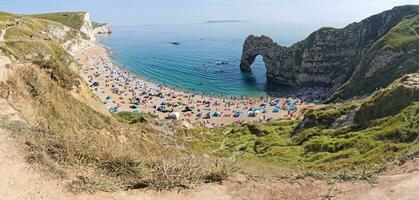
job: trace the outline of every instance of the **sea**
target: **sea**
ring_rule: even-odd
[[[207,23],[159,25],[123,26],[114,26],[112,35],[99,37],[98,42],[112,49],[112,55],[115,62],[144,79],[171,87],[192,92],[220,96],[261,96],[273,94],[287,94],[296,89],[291,87],[267,81],[265,67],[262,57],[258,56],[252,67],[252,72],[242,72],[239,67],[243,44],[249,34],[269,36],[277,43],[283,46],[290,46],[294,43],[305,38],[318,27],[314,25],[290,24],[258,24],[247,22],[221,22],[217,23]],[[227,61],[229,64],[220,64],[221,61]]]

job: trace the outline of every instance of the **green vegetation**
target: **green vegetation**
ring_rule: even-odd
[[[138,123],[145,123],[153,120],[157,117],[147,113],[140,113],[124,112],[120,112],[116,114],[115,113],[115,118],[122,122],[133,124]]]
[[[384,50],[389,49],[393,49],[398,50],[404,48],[408,45],[419,40],[419,16],[413,16],[409,18],[408,18],[397,25],[391,29],[391,31],[379,40],[376,43],[374,48]]]
[[[73,28],[77,30],[80,30],[83,25],[84,22],[85,12],[64,12],[60,13],[55,13],[41,14],[31,15],[31,17],[33,17],[52,21],[60,23]]]
[[[377,90],[387,86],[397,79],[406,74],[418,72],[419,66],[419,55],[416,51],[419,47],[419,16],[416,15],[406,18],[393,28],[384,36],[376,42],[370,48],[365,51],[365,55],[360,65],[359,69],[351,79],[337,90],[333,96],[327,102],[335,102],[343,99],[347,99],[356,96],[368,95]],[[383,62],[378,64],[377,62]]]
[[[73,66],[76,67],[78,65],[70,55],[60,45],[53,41],[32,40],[30,41],[17,41],[7,42],[2,46],[0,47],[6,55],[10,55],[22,61],[32,62],[40,66],[48,72],[51,78],[57,82],[61,86],[70,90],[74,86],[79,84],[78,78],[79,76],[69,67]]]
[[[419,78],[418,74],[411,74],[404,77],[396,81],[387,88],[379,91],[370,97],[368,99],[361,107],[357,112],[355,117],[355,121],[360,124],[366,124],[372,120],[393,115],[399,113],[403,109],[410,105],[414,102],[419,102]]]
[[[345,121],[351,121],[350,113],[356,110],[357,106],[350,104],[325,107],[324,109],[307,112],[302,122],[294,121],[283,121],[239,127],[232,126],[223,128],[211,129],[201,129],[190,130],[179,133],[180,138],[185,138],[184,142],[188,149],[195,152],[208,153],[223,157],[233,157],[237,159],[241,170],[245,173],[261,176],[286,176],[290,174],[310,174],[318,172],[328,173],[330,177],[337,177],[343,172],[352,174],[380,172],[388,163],[393,163],[410,152],[416,152],[419,147],[418,137],[419,133],[419,114],[419,104],[414,104],[401,111],[393,117],[382,118],[364,127],[357,126],[354,124],[346,125]],[[192,142],[189,138],[195,138]]]
[[[92,22],[93,29],[103,26],[107,25],[107,23],[104,23]]]

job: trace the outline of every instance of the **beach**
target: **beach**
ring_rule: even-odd
[[[232,124],[238,124],[264,122],[282,119],[295,119],[301,116],[302,111],[316,107],[316,105],[306,102],[303,98],[291,97],[229,97],[209,96],[181,90],[158,84],[143,79],[139,76],[130,72],[112,61],[110,50],[103,46],[94,44],[89,47],[76,53],[75,57],[82,67],[81,71],[83,77],[95,94],[100,98],[111,113],[123,112],[144,113],[148,113],[156,116],[162,119],[168,119],[181,120],[189,123],[193,125],[204,125],[210,127],[217,127]]]

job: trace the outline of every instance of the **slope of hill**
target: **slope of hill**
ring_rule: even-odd
[[[123,120],[119,120],[124,114],[113,116],[102,114],[99,107],[103,105],[80,76],[80,67],[76,60],[71,56],[71,50],[78,50],[83,48],[73,48],[83,43],[89,44],[88,38],[78,30],[53,21],[18,15],[8,15],[2,23],[8,24],[8,29],[1,30],[5,33],[5,40],[0,42],[0,54],[9,57],[12,62],[7,68],[11,71],[0,83],[0,97],[8,102],[14,109],[18,111],[25,123],[16,122],[7,118],[0,121],[0,126],[13,134],[17,140],[26,145],[29,162],[41,165],[51,172],[61,177],[69,177],[76,182],[69,187],[79,187],[96,190],[112,190],[120,188],[153,187],[158,189],[187,186],[196,182],[201,182],[219,171],[223,165],[215,166],[212,158],[206,158],[185,153],[166,145],[167,139],[158,127],[164,127],[167,122],[163,122],[150,118],[147,123],[139,123],[131,125]],[[79,177],[84,177],[83,180],[90,180],[88,185],[78,186]],[[77,169],[78,177],[73,175]],[[207,166],[199,169],[199,165]],[[177,169],[185,169],[182,173]],[[91,104],[100,106],[91,107]]]

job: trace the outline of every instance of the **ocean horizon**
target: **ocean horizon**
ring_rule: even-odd
[[[122,26],[113,27],[113,33],[109,36],[99,37],[98,42],[112,49],[112,57],[116,62],[145,80],[179,89],[203,94],[219,96],[261,96],[269,94],[288,94],[296,89],[291,87],[269,82],[266,77],[265,70],[265,65],[261,56],[257,57],[256,61],[252,66],[252,72],[243,72],[239,69],[243,43],[247,36],[251,34],[268,36],[274,39],[279,45],[288,46],[307,37],[310,32],[320,27],[294,24],[258,24],[247,22],[238,22],[234,23],[207,23],[164,25]],[[223,61],[227,61],[228,63],[219,64]]]

